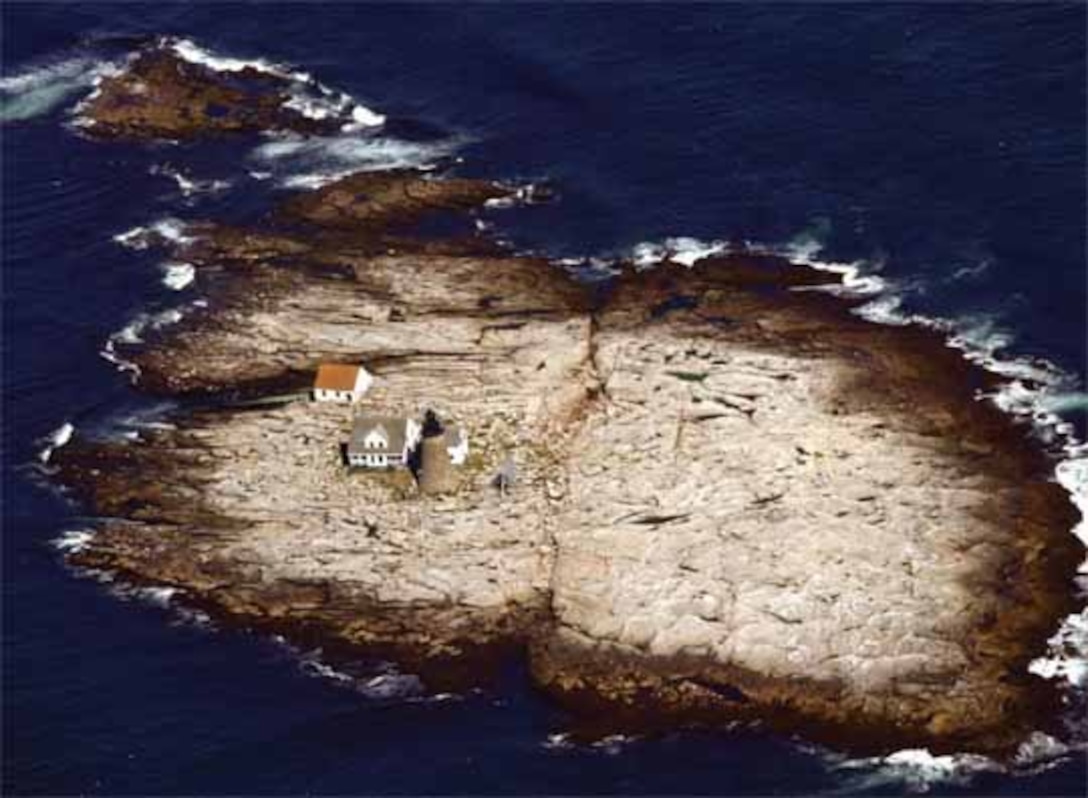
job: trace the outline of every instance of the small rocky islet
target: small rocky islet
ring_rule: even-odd
[[[516,254],[470,229],[444,236],[422,234],[420,222],[512,199],[516,189],[488,181],[396,170],[355,174],[291,197],[249,227],[194,221],[181,239],[149,241],[194,266],[210,305],[143,345],[123,349],[144,390],[193,400],[189,409],[132,443],[76,439],[54,454],[58,480],[95,509],[100,531],[71,561],[134,580],[182,588],[188,601],[250,626],[395,659],[435,686],[487,677],[479,664],[500,653],[527,657],[534,682],[572,710],[572,726],[592,732],[750,722],[863,753],[910,747],[1010,755],[1031,732],[1057,729],[1061,697],[1051,683],[1027,672],[1064,616],[1077,609],[1071,582],[1084,548],[1069,532],[1077,512],[1052,477],[1053,463],[1019,424],[974,394],[996,378],[964,360],[932,329],[878,326],[851,313],[858,300],[810,289],[838,278],[776,255],[736,248],[682,265],[665,256],[650,269],[619,261],[608,278],[587,280],[546,259]],[[81,111],[90,136],[136,140],[226,135],[269,129],[328,132],[287,106],[282,82],[259,72],[220,73],[153,46],[100,86]],[[418,417],[429,409],[465,429],[472,449],[444,494],[422,494],[410,472],[346,469],[342,454],[352,410],[309,400],[247,402],[306,391],[322,363],[363,363],[375,379],[360,404],[367,412]],[[507,491],[495,489],[495,474],[512,461],[518,475]]]

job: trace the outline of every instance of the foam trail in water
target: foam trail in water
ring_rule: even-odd
[[[76,428],[69,422],[65,422],[46,437],[46,445],[39,453],[39,459],[41,463],[46,464],[48,463],[54,451],[64,446],[70,441]]]
[[[261,169],[250,173],[255,177],[269,172],[280,186],[287,188],[316,188],[358,171],[372,171],[401,168],[431,169],[437,161],[452,154],[460,143],[456,141],[417,143],[388,138],[347,135],[324,137],[305,137],[294,134],[284,134],[257,147],[249,158],[260,164]]]
[[[24,121],[47,114],[78,93],[93,88],[104,76],[116,73],[117,65],[85,57],[75,57],[31,67],[13,75],[0,78],[0,122]]]

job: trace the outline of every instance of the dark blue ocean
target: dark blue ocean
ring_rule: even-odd
[[[1082,4],[986,5],[447,6],[31,4],[3,3],[2,12],[3,496],[3,790],[4,794],[508,793],[796,794],[801,793],[1084,794],[1087,770],[1082,754],[1015,772],[843,762],[831,752],[754,731],[609,741],[584,748],[562,742],[563,715],[534,690],[517,664],[485,690],[438,700],[407,691],[366,689],[322,675],[314,658],[266,637],[212,627],[170,605],[67,570],[52,540],[88,525],[34,468],[45,438],[64,423],[100,433],[156,408],[99,354],[109,336],[135,318],[198,299],[199,284],[176,292],[162,283],[161,257],[118,247],[111,236],[163,218],[247,218],[292,180],[329,170],[453,157],[459,173],[551,183],[561,198],[554,204],[490,212],[485,219],[517,247],[566,257],[629,252],[636,244],[683,236],[800,248],[881,276],[900,313],[950,319],[975,350],[1041,369],[1048,377],[1044,407],[1085,432],[1086,7]],[[288,64],[387,116],[385,131],[287,152],[257,138],[183,146],[92,143],[71,130],[69,114],[104,61],[121,57],[139,33],[184,36],[215,54]],[[230,186],[185,192],[171,174]]]

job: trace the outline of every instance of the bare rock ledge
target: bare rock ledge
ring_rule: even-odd
[[[107,522],[78,562],[184,588],[192,598],[247,623],[298,631],[395,655],[421,669],[503,643],[526,647],[535,679],[597,729],[752,720],[863,752],[910,746],[1007,754],[1031,731],[1054,725],[1057,697],[1025,668],[1072,605],[1071,577],[1083,552],[1069,533],[1075,512],[1026,432],[972,394],[989,379],[926,330],[875,326],[851,314],[848,300],[793,287],[826,282],[830,277],[766,254],[740,253],[624,274],[605,286],[580,284],[546,261],[511,255],[481,241],[416,240],[394,225],[502,195],[495,185],[390,173],[361,176],[294,199],[252,230],[205,224],[182,254],[212,293],[212,311],[183,323],[148,347],[129,352],[147,388],[177,394],[302,386],[321,360],[365,362],[377,378],[364,404],[382,412],[434,410],[467,426],[473,449],[455,494],[420,497],[409,475],[347,473],[338,452],[350,426],[350,410],[301,400],[277,406],[201,409],[131,445],[77,441],[57,454],[62,480],[84,494]],[[518,463],[520,480],[505,498],[489,485],[496,468],[509,455]]]

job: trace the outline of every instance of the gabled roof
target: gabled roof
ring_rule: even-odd
[[[359,371],[361,367],[357,365],[341,364],[320,364],[318,369],[314,384],[314,388],[318,390],[345,391],[352,391],[355,387]]]
[[[408,419],[403,417],[382,416],[374,415],[359,415],[354,420],[352,432],[348,445],[349,453],[376,454],[402,453],[407,439],[407,429]],[[366,447],[365,442],[368,435],[377,429],[388,441],[388,447]]]

